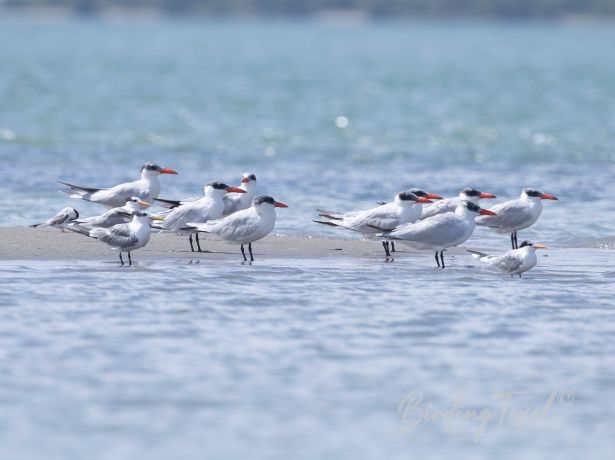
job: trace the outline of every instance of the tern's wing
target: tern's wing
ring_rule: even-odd
[[[531,222],[534,217],[529,206],[520,200],[512,200],[488,208],[498,214],[494,216],[480,216],[476,218],[476,224],[481,226],[509,228],[525,224],[527,222]]]
[[[99,228],[90,231],[90,236],[96,238],[114,248],[124,248],[133,246],[138,243],[138,238],[130,229],[129,224],[119,224],[107,229]]]
[[[165,214],[165,220],[160,225],[161,228],[165,230],[177,231],[185,227],[188,222],[205,222],[211,218],[210,213],[210,206],[207,206],[208,202],[197,200],[197,201],[185,203],[176,208],[172,209],[168,214]]]
[[[67,222],[71,218],[70,214],[72,210],[71,208],[66,208],[64,209],[63,209],[57,214],[44,223],[46,224],[44,225],[49,225],[51,226],[56,225],[60,225]]]
[[[399,225],[399,217],[393,204],[389,203],[364,211],[359,212],[352,216],[351,217],[345,216],[344,221],[345,226],[352,229],[364,232],[376,233],[379,229],[389,230],[394,228]]]
[[[232,193],[224,195],[223,199],[224,203],[224,208],[223,215],[229,215],[241,209],[242,197],[240,193]]]
[[[448,212],[454,212],[459,200],[453,199],[445,199],[429,205],[423,206],[423,208],[421,216],[421,220],[430,217],[440,214]]]
[[[466,231],[466,222],[456,214],[450,213],[439,214],[428,219],[420,221],[416,223],[405,224],[398,227],[389,234],[391,237],[435,246],[444,245],[457,241]]]
[[[523,260],[513,251],[509,251],[501,256],[493,258],[489,263],[493,266],[501,270],[509,273],[513,273],[517,271],[521,266],[523,264]]]
[[[223,238],[233,241],[240,241],[248,238],[258,231],[261,220],[255,212],[249,208],[245,210],[238,211],[222,219],[200,224],[198,223],[190,222],[190,225],[201,231],[212,233],[218,235]]]

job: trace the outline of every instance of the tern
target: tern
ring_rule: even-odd
[[[216,220],[221,218],[225,207],[223,198],[228,192],[242,194],[247,192],[239,187],[229,186],[220,182],[211,182],[204,187],[204,196],[198,200],[185,202],[165,213],[165,220],[155,227],[164,231],[175,232],[183,234],[188,233],[191,249],[194,253],[193,238],[194,231],[185,229],[188,222],[204,223],[211,220]],[[196,232],[196,240],[198,251],[201,252],[198,232]]]
[[[420,217],[421,213],[421,204],[433,202],[425,197],[420,197],[413,193],[407,192],[401,192],[396,194],[393,201],[368,210],[360,211],[353,211],[345,213],[341,213],[330,211],[319,210],[319,216],[325,220],[313,220],[316,223],[349,229],[362,233],[366,237],[373,236],[377,233],[382,231],[391,230],[403,224],[417,221]],[[388,241],[382,241],[386,256],[390,256]]]
[[[466,200],[478,204],[480,199],[489,199],[496,198],[496,195],[491,193],[483,192],[475,188],[463,188],[457,197],[449,198],[444,199],[424,208],[421,217],[423,219],[447,212],[454,212],[458,204],[462,201]]]
[[[91,229],[96,227],[107,228],[122,223],[126,223],[130,221],[133,212],[149,207],[151,205],[137,197],[133,197],[128,200],[124,206],[113,208],[100,215],[80,219],[76,219],[73,221],[81,227],[86,227]]]
[[[511,233],[511,239],[512,249],[518,249],[517,233],[518,231],[529,227],[537,221],[543,209],[542,200],[546,199],[551,200],[558,200],[555,196],[533,188],[523,188],[519,199],[509,201],[496,205],[491,208],[497,215],[482,217],[476,220],[477,225],[487,227],[500,234]]]
[[[172,169],[149,163],[145,163],[141,170],[141,178],[135,181],[120,184],[113,187],[104,189],[98,188],[83,187],[68,183],[59,182],[69,188],[63,192],[69,193],[72,198],[78,198],[101,204],[109,208],[122,207],[131,197],[135,196],[149,203],[160,194],[160,189],[159,174],[178,174]]]
[[[252,204],[256,194],[257,184],[256,174],[249,172],[247,172],[242,175],[241,185],[238,187],[246,193],[230,193],[224,196],[224,208],[223,215],[226,216],[240,210],[248,209]]]
[[[35,228],[39,227],[50,226],[58,228],[63,232],[66,225],[72,222],[79,217],[79,212],[75,208],[69,207],[65,207],[55,215],[44,222],[36,224],[30,225],[30,227]]]
[[[275,208],[288,208],[286,204],[276,201],[271,196],[257,196],[254,200],[252,206],[247,209],[238,211],[228,216],[218,220],[205,223],[189,222],[188,226],[202,232],[212,233],[218,236],[224,240],[231,243],[240,244],[244,261],[247,261],[244,247],[247,243],[250,256],[250,261],[254,261],[252,250],[252,243],[265,237],[273,230],[276,219],[276,213]]]
[[[127,223],[118,224],[109,228],[97,228],[89,230],[84,230],[71,228],[72,231],[94,238],[106,244],[112,249],[118,252],[121,265],[125,265],[122,256],[123,251],[128,254],[129,265],[132,265],[131,252],[143,247],[149,242],[150,236],[150,226],[153,220],[158,221],[164,220],[163,216],[154,215],[144,211],[133,211],[131,222]]]
[[[476,251],[468,250],[472,256],[482,262],[486,263],[499,270],[511,274],[511,277],[517,274],[520,278],[522,273],[526,272],[533,268],[537,263],[536,249],[546,249],[547,247],[541,244],[537,244],[527,240],[522,242],[519,248],[511,250],[499,256],[491,255]]]
[[[387,239],[399,240],[418,249],[429,249],[435,251],[435,257],[438,267],[445,268],[443,253],[449,248],[464,243],[473,233],[475,226],[475,218],[480,215],[496,215],[493,211],[484,209],[470,201],[462,201],[457,206],[454,212],[439,214],[417,222],[402,225],[391,231],[385,231],[377,236]],[[440,256],[438,260],[438,252]]]

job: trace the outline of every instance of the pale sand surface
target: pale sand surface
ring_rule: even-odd
[[[118,254],[99,241],[68,231],[63,232],[55,228],[0,227],[0,259],[11,260],[27,260],[114,259]],[[335,239],[301,236],[270,236],[253,244],[253,251],[256,259],[271,257],[305,258],[340,257],[384,258],[384,251],[379,241]],[[242,257],[239,246],[226,243],[211,235],[201,233],[201,241],[202,253],[191,252],[187,236],[166,233],[164,234],[153,234],[147,246],[132,253],[133,260],[187,258],[222,258],[229,259]],[[398,255],[407,257],[417,252],[398,243]],[[453,249],[447,253],[461,253],[463,249]]]

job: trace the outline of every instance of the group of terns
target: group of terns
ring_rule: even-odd
[[[210,182],[204,188],[204,196],[177,200],[159,198],[161,174],[177,174],[175,170],[147,162],[142,168],[140,179],[103,189],[87,187],[61,182],[66,187],[64,191],[72,197],[104,205],[108,210],[100,215],[82,218],[74,208],[67,207],[45,222],[34,226],[53,226],[72,230],[103,242],[119,253],[120,263],[124,265],[122,253],[127,253],[129,266],[132,264],[131,252],[148,244],[151,230],[188,235],[191,251],[201,251],[199,232],[211,233],[228,242],[240,245],[244,261],[248,260],[243,246],[248,245],[250,261],[254,261],[252,243],[265,237],[273,230],[276,219],[276,209],[288,207],[269,196],[257,196],[257,179],[254,173],[243,173],[240,186],[230,186],[222,182]],[[486,209],[479,205],[480,200],[497,198],[494,194],[471,188],[463,188],[457,197],[446,198],[419,188],[413,188],[396,194],[391,202],[383,202],[371,209],[341,213],[332,211],[318,210],[320,219],[313,222],[355,231],[368,238],[381,240],[387,258],[395,249],[396,240],[418,249],[434,251],[437,266],[445,269],[444,252],[467,241],[477,225],[486,227],[498,233],[510,235],[512,250],[498,256],[470,251],[475,258],[509,274],[518,276],[536,266],[536,250],[545,246],[527,241],[518,244],[517,232],[532,226],[538,219],[543,209],[542,200],[557,200],[556,196],[534,188],[524,188],[519,198],[501,203]],[[159,215],[143,211],[155,201],[166,210]]]
[[[67,187],[64,191],[72,197],[104,205],[108,210],[102,214],[82,219],[74,208],[65,208],[44,223],[32,226],[52,226],[68,229],[103,242],[119,253],[120,264],[124,265],[122,253],[128,254],[128,264],[132,265],[131,252],[143,247],[149,242],[151,231],[170,232],[189,235],[191,250],[195,251],[192,236],[196,234],[197,249],[201,251],[197,232],[213,233],[228,242],[240,245],[243,258],[247,261],[244,245],[248,245],[250,260],[254,260],[252,243],[265,237],[273,230],[276,218],[275,208],[284,208],[288,206],[268,196],[256,196],[256,175],[244,172],[241,185],[237,187],[214,181],[205,186],[203,196],[176,201],[158,198],[160,191],[159,175],[164,174],[178,174],[175,170],[147,162],[141,169],[141,178],[135,181],[124,183],[105,189],[87,187],[61,182]],[[143,211],[155,201],[168,209],[159,215]]]
[[[464,188],[457,197],[444,199],[437,195],[415,187],[407,191],[398,193],[390,203],[382,203],[372,209],[342,213],[338,212],[319,210],[320,220],[313,221],[320,224],[349,229],[360,233],[369,238],[381,238],[386,255],[390,257],[390,251],[395,251],[394,241],[404,242],[417,249],[435,251],[435,259],[438,267],[445,268],[444,253],[447,249],[460,245],[469,239],[477,225],[486,227],[498,233],[511,234],[512,250],[500,256],[492,256],[475,251],[471,251],[474,257],[512,275],[520,275],[537,264],[535,250],[546,246],[526,241],[519,246],[517,240],[517,232],[534,224],[542,213],[542,199],[557,200],[555,196],[533,188],[524,188],[519,198],[501,203],[488,209],[482,208],[479,204],[480,199],[494,199],[496,195],[471,188]]]

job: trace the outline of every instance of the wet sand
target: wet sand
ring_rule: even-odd
[[[117,254],[104,244],[85,236],[68,231],[63,232],[54,228],[4,227],[0,231],[0,259],[11,260],[55,260],[112,259],[117,258]],[[253,251],[256,259],[269,257],[306,258],[336,257],[384,258],[384,251],[379,241],[373,241],[342,239],[330,239],[318,237],[277,235],[268,237],[253,244]],[[147,246],[132,253],[133,260],[188,258],[222,258],[226,259],[241,258],[240,246],[229,244],[211,235],[201,233],[201,253],[191,252],[187,237],[168,233],[163,234],[153,234]],[[398,243],[398,254],[408,256],[417,252]],[[448,253],[463,252],[463,249],[453,249]]]

